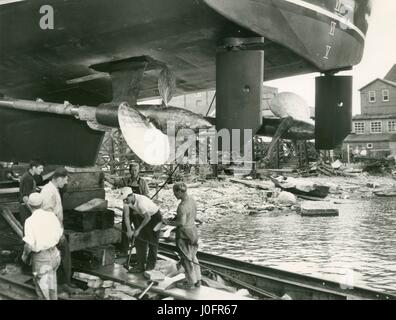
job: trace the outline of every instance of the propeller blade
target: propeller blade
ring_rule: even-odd
[[[138,111],[131,107],[125,103],[119,105],[118,114],[118,118],[121,131],[127,144],[138,157],[145,162],[151,165],[161,165],[166,163],[170,156],[170,143],[167,135],[164,134],[151,123]]]
[[[158,83],[158,89],[161,97],[165,106],[168,106],[168,104],[172,98],[175,92],[176,88],[176,80],[174,75],[170,69],[166,67],[161,71],[161,72],[159,76]]]

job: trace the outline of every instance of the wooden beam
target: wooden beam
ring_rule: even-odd
[[[121,241],[121,232],[113,228],[103,230],[96,230],[89,232],[81,233],[83,232],[77,232],[69,230],[65,230],[65,234],[67,238],[69,243],[70,251],[72,252],[85,249],[90,248],[118,243]]]

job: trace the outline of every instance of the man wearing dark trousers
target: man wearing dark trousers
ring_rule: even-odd
[[[141,195],[149,197],[149,189],[146,180],[139,175],[140,167],[138,163],[132,163],[129,167],[129,171],[130,175],[125,178],[114,179],[106,178],[107,181],[111,183],[117,188],[130,187],[134,194]],[[129,245],[129,240],[126,234],[127,232],[124,216],[123,215],[122,222],[122,231],[121,242],[119,248],[125,255],[128,251]],[[135,215],[131,217],[134,225],[139,225],[143,219],[139,216]]]
[[[123,211],[125,226],[127,231],[127,235],[130,240],[134,237],[137,257],[137,266],[129,272],[137,273],[154,269],[156,264],[157,258],[158,245],[160,236],[160,230],[162,218],[159,208],[154,202],[147,197],[142,195],[134,194],[131,187],[126,187],[122,189],[122,198],[124,202],[124,207]],[[131,227],[131,217],[135,228],[134,232]]]
[[[63,229],[63,207],[60,193],[60,189],[64,188],[68,181],[68,171],[64,168],[57,168],[55,171],[50,182],[43,187],[41,194],[43,197],[43,203],[42,207],[43,209],[54,213],[57,217]],[[59,274],[59,282],[64,285],[61,289],[70,292],[76,287],[71,282],[72,273],[71,256],[69,245],[65,236],[63,233],[58,245],[61,255],[61,262],[62,268],[59,269],[64,273]]]
[[[35,176],[39,176],[43,172],[44,166],[42,162],[33,160],[29,163],[29,168],[22,176],[20,180],[20,188],[19,192],[20,208],[19,215],[22,226],[24,225],[25,221],[31,214],[31,212],[27,205],[28,199],[31,194],[36,192],[36,186],[37,188]]]

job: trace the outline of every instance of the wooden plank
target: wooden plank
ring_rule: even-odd
[[[19,187],[14,187],[12,188],[0,188],[0,197],[3,194],[13,194],[17,193],[18,195],[19,191]]]
[[[69,230],[65,230],[65,234],[68,240],[71,252],[82,250],[89,248],[91,248],[118,243],[121,241],[121,233],[114,228],[103,230],[96,230],[89,232],[77,232]]]
[[[77,211],[83,212],[92,211],[104,210],[107,209],[108,203],[108,201],[103,199],[93,199],[81,205],[74,209]]]
[[[114,220],[115,216],[114,211],[110,210],[105,210],[84,212],[80,212],[73,210],[69,211],[65,211],[64,218],[64,224],[65,228],[75,231],[82,232],[89,232],[97,229],[102,230],[112,228],[114,225]]]
[[[300,212],[301,216],[308,216],[312,217],[321,216],[338,216],[339,214],[339,210],[331,206],[330,203],[321,201],[306,201],[301,204],[301,210]]]
[[[23,232],[22,228],[20,224],[16,219],[10,209],[5,207],[1,211],[0,209],[0,213],[5,220],[15,233],[21,238],[23,238]]]
[[[253,188],[264,190],[269,190],[270,188],[270,186],[268,184],[267,186],[261,183],[254,182],[254,181],[234,179],[230,179],[230,182],[237,183],[237,184],[241,184],[248,187]]]
[[[105,199],[105,191],[102,187],[98,189],[87,190],[77,191],[71,191],[69,190],[64,193],[62,201],[64,210],[72,210],[81,205],[93,199]]]
[[[13,202],[19,201],[19,191],[17,192],[0,192],[0,203],[4,203]]]
[[[250,298],[244,297],[228,292],[204,286],[191,290],[187,290],[176,288],[166,290],[160,285],[154,286],[150,289],[153,292],[168,296],[174,297],[175,299],[186,300],[255,300]],[[140,274],[130,274],[120,265],[116,264],[112,266],[102,267],[94,269],[82,270],[83,272],[94,275],[106,280],[110,280],[141,289],[147,288],[147,280]]]

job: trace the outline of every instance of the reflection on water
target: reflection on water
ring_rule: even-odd
[[[386,198],[377,198],[370,201],[362,201],[348,204],[338,205],[340,212],[339,217],[302,217],[294,213],[268,213],[257,216],[231,215],[201,227],[201,251],[217,254],[228,257],[251,262],[258,264],[323,278],[352,285],[367,287],[396,294],[396,199]]]

